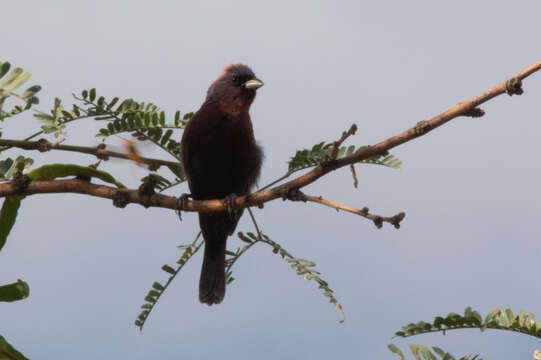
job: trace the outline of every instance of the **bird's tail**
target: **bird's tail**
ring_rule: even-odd
[[[221,303],[225,295],[225,261],[226,241],[231,231],[231,220],[228,213],[209,214],[199,213],[199,219],[201,228],[205,242],[204,256],[199,286],[199,299],[201,303],[205,303],[209,305]]]

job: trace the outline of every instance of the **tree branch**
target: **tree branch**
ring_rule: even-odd
[[[456,105],[439,115],[427,121],[422,121],[413,127],[401,133],[376,144],[360,150],[349,156],[339,159],[331,159],[327,162],[290,181],[283,184],[269,189],[261,190],[247,196],[236,197],[232,205],[232,209],[239,209],[251,206],[256,206],[281,197],[292,189],[300,189],[312,183],[321,177],[335,170],[371,157],[387,153],[390,149],[424,135],[436,128],[457,117],[479,114],[478,106],[499,95],[506,93],[510,95],[522,93],[521,80],[541,69],[541,61],[514,76],[480,95]],[[145,195],[136,190],[119,189],[74,179],[75,180],[33,181],[21,190],[10,183],[0,184],[0,197],[17,194],[22,195],[28,195],[42,193],[59,193],[63,192],[78,193],[105,198],[113,199],[116,206],[123,207],[130,203],[138,203],[147,207],[159,207],[173,209],[177,209],[177,199],[161,194]],[[186,201],[182,210],[192,212],[215,212],[227,210],[227,206],[222,199],[200,201],[196,200]]]
[[[53,193],[78,193],[103,198],[112,199],[116,207],[124,207],[130,203],[137,203],[147,207],[159,207],[171,209],[176,209],[177,198],[160,194],[146,195],[141,190],[120,189],[103,185],[99,185],[82,180],[76,179],[71,179],[67,180],[37,181],[32,181],[22,188],[13,182],[0,184],[0,197],[12,195],[27,195]]]
[[[29,150],[38,150],[41,152],[45,152],[51,150],[56,150],[69,151],[89,154],[94,155],[100,159],[106,160],[110,157],[133,160],[128,154],[105,150],[105,144],[101,144],[96,147],[90,147],[67,145],[56,143],[52,143],[43,138],[37,141],[14,140],[4,139],[0,139],[0,146],[13,147]],[[163,160],[137,156],[137,162],[146,164],[153,168],[157,168],[161,165],[168,166],[178,166],[179,162],[174,162]]]

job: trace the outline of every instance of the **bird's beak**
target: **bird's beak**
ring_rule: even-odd
[[[261,80],[257,79],[253,79],[246,81],[243,85],[245,89],[251,90],[255,90],[263,86],[264,84]]]

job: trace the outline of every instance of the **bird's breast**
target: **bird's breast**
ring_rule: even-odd
[[[248,192],[258,177],[261,161],[261,153],[255,141],[249,116],[233,116],[222,113],[221,117],[192,119],[193,123],[189,134],[184,134],[187,138],[184,146],[186,171],[192,191],[197,198],[221,198],[233,193],[240,195]]]

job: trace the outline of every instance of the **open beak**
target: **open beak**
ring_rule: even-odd
[[[263,86],[264,84],[261,80],[257,79],[253,79],[246,81],[243,85],[245,89],[251,90],[255,90]]]

